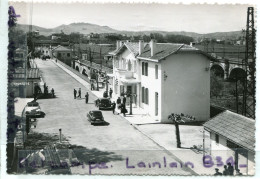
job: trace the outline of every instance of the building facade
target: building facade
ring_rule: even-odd
[[[139,43],[128,42],[117,42],[117,49],[111,53],[113,56],[113,74],[114,78],[113,83],[113,88],[116,95],[119,96],[126,92],[132,94],[133,98],[133,105],[143,109],[151,116],[164,123],[170,122],[168,119],[168,115],[172,113],[182,113],[194,116],[200,121],[205,121],[209,119],[210,113],[210,74],[209,70],[210,62],[209,57],[201,51],[195,48],[182,44],[157,43],[153,40],[149,43],[144,43],[143,41],[139,41]]]
[[[255,141],[255,121],[251,119],[241,115],[234,113],[230,111],[226,110],[211,119],[204,124],[204,129],[210,133],[210,154],[212,158],[215,161],[217,157],[220,158],[223,163],[223,165],[230,161],[234,167],[234,169],[239,169],[243,175],[255,175],[255,161],[254,163],[255,153],[254,149]]]

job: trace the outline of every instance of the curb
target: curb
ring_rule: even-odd
[[[51,61],[55,64],[61,69],[69,75],[76,80],[78,80],[76,78],[70,75],[67,71],[62,68],[63,67],[70,71],[71,72],[76,75],[81,79],[88,83],[89,85],[89,82],[84,79],[80,76],[69,69],[62,64],[64,62],[62,62],[58,60],[56,60],[60,63],[55,63],[52,59]],[[97,98],[98,98],[98,96],[92,92],[93,95]],[[88,87],[87,89],[91,91]],[[78,82],[80,83],[79,80]],[[71,68],[70,66],[69,68]]]

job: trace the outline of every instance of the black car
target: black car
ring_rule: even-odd
[[[105,123],[104,118],[102,112],[98,110],[93,110],[95,111],[89,111],[89,114],[88,112],[87,117],[91,124],[100,124]]]
[[[110,109],[112,109],[112,104],[110,99],[108,98],[101,98],[98,105],[99,109],[99,110],[104,109],[112,110]]]
[[[36,110],[31,110],[33,111],[28,112],[30,111],[26,111],[25,115],[26,113],[26,117],[35,118],[44,118],[46,114],[42,111]]]

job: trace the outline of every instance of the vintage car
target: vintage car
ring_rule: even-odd
[[[111,110],[112,108],[112,104],[110,98],[101,98],[100,97],[98,106],[99,110],[103,109],[107,110]]]
[[[44,118],[46,114],[42,111],[38,110],[32,110],[30,111],[26,111],[25,113],[26,117],[33,118]]]
[[[88,115],[87,113],[87,118],[90,122],[92,124],[100,124],[105,123],[103,115],[101,111],[97,110],[92,110],[94,111],[89,111]]]

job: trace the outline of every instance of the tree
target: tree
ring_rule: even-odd
[[[174,125],[175,123],[176,140],[177,144],[177,148],[181,148],[180,132],[179,131],[179,124],[184,123],[190,123],[194,121],[195,119],[195,117],[188,115],[184,115],[183,113],[179,114],[178,114],[173,113],[169,115],[168,118],[169,120],[173,121]]]
[[[223,89],[223,82],[222,78],[221,78],[217,76],[216,75],[214,70],[212,70],[210,76],[210,95],[211,97],[216,96],[216,97],[220,95],[220,94]]]

